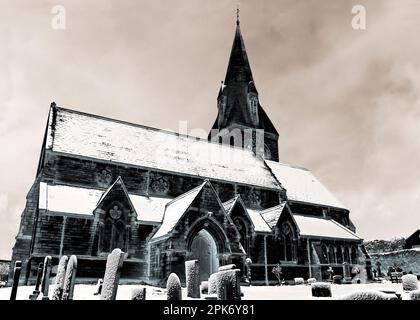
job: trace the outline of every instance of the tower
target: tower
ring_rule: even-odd
[[[278,133],[271,121],[260,104],[258,92],[256,88],[240,28],[239,14],[237,17],[235,34],[225,79],[221,85],[217,99],[217,104],[218,112],[216,120],[209,135],[209,141],[227,144],[250,149],[256,154],[262,156],[266,159],[278,161],[279,157],[278,152]]]

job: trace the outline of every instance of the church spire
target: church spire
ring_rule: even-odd
[[[252,150],[254,153],[259,155],[263,154],[266,159],[278,161],[278,134],[272,123],[260,104],[259,99],[259,95],[254,83],[251,69],[240,28],[239,11],[237,7],[236,18],[236,29],[226,74],[224,82],[222,82],[217,98],[218,114],[212,128],[218,132],[214,135],[213,129],[209,135],[209,139],[220,143],[232,145],[232,134],[235,135],[239,132],[241,136],[238,143],[244,148]],[[260,143],[260,135],[257,140],[257,130],[263,130],[258,132],[258,135],[264,134],[264,145]]]
[[[239,12],[239,8],[237,8],[237,13],[236,28],[235,35],[232,47],[227,71],[224,84],[228,85],[235,82],[243,82],[248,83],[253,80],[252,74],[246,51],[240,28]]]

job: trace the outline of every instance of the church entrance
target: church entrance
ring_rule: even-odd
[[[203,228],[194,238],[191,244],[191,259],[195,260],[196,258],[199,262],[200,268],[200,281],[207,281],[211,274],[218,271],[219,263],[217,255],[218,254],[216,242],[210,233]]]

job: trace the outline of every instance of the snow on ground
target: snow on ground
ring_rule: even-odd
[[[332,285],[332,298],[312,298],[310,285],[284,286],[270,286],[268,287],[262,286],[240,287],[244,295],[243,300],[303,300],[340,299],[342,296],[357,290],[367,289],[390,290],[394,290],[402,294],[402,299],[408,299],[408,295],[402,291],[402,284],[386,282],[386,283],[355,284],[339,285]],[[95,294],[97,287],[96,285],[84,285],[80,284],[75,286],[74,297],[75,300],[99,300],[100,296]],[[146,300],[166,300],[166,289],[150,286],[146,286]],[[131,300],[131,291],[137,285],[120,285],[117,294],[117,300]],[[22,286],[18,287],[17,300],[27,300],[34,289],[34,286]],[[11,288],[0,288],[0,300],[8,300],[10,296]],[[186,291],[184,287],[182,290],[183,299],[187,300]],[[50,286],[50,298],[52,295],[54,286]]]

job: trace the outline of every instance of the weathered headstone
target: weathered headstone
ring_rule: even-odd
[[[315,297],[331,297],[332,295],[331,290],[331,286],[329,283],[321,282],[316,282],[311,284],[311,288],[312,296]]]
[[[36,282],[34,291],[33,292],[29,297],[30,300],[36,300],[40,293],[39,288],[41,284],[42,275],[43,271],[43,264],[41,261],[38,266]]]
[[[13,283],[11,293],[10,300],[16,300],[17,290],[18,289],[20,274],[21,272],[22,262],[18,260],[15,262],[13,278]]]
[[[240,269],[228,269],[230,270],[219,271],[217,274],[217,288],[216,286],[217,294],[217,300],[241,300],[240,282],[239,281]]]
[[[113,250],[111,254],[108,255],[106,266],[106,269],[104,277],[102,290],[101,295],[101,300],[115,300],[117,293],[120,275],[120,274],[124,259],[124,252],[117,248]]]
[[[179,278],[175,273],[171,273],[168,278],[167,283],[167,300],[182,300],[182,295],[181,284]]]
[[[199,261],[197,260],[190,260],[185,262],[186,285],[187,291],[187,297],[196,298],[200,298],[200,276]]]
[[[48,300],[49,289],[51,269],[52,268],[51,264],[52,260],[51,256],[46,256],[44,260],[43,272],[42,276],[41,285],[42,299],[44,300]]]
[[[146,300],[146,288],[144,287],[138,287],[140,288],[136,288],[132,289],[131,298],[131,300]]]
[[[208,294],[216,294],[217,292],[217,273],[212,273],[214,274],[211,274],[208,280],[209,284],[208,285]]]
[[[64,282],[63,287],[62,300],[72,300],[73,298],[74,288],[77,270],[77,257],[73,254],[69,259],[67,265]]]
[[[97,291],[93,294],[96,295],[100,295],[102,291],[103,281],[103,279],[98,279],[97,286]]]
[[[64,283],[66,271],[66,269],[68,261],[68,257],[66,256],[62,256],[59,262],[55,279],[55,284],[53,293],[52,298],[52,300],[61,300],[62,298]]]

